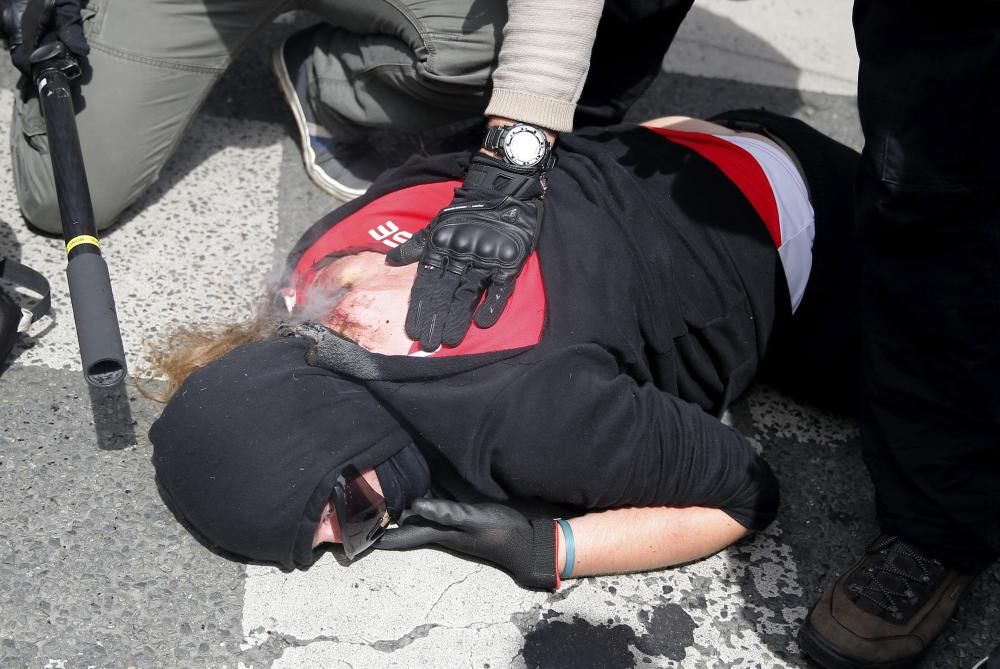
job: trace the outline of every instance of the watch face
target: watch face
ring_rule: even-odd
[[[509,129],[503,139],[503,149],[505,157],[512,163],[516,165],[529,167],[537,165],[544,159],[547,146],[545,135],[541,130],[527,125],[515,125]]]

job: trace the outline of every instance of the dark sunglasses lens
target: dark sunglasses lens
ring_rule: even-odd
[[[384,498],[373,490],[355,468],[346,468],[338,478],[334,493],[336,511],[341,528],[345,553],[350,560],[368,548],[381,537],[389,521]]]

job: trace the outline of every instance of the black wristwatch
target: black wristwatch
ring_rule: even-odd
[[[519,123],[513,125],[488,127],[484,134],[482,147],[499,155],[502,161],[521,169],[537,169],[548,172],[555,164],[555,158],[544,132],[535,126]]]

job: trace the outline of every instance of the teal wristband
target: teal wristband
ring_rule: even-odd
[[[564,567],[560,575],[561,580],[571,577],[575,563],[575,542],[573,532],[568,521],[560,518],[556,520],[562,529],[564,538],[566,558]]]

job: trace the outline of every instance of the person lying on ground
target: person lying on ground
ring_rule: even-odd
[[[292,252],[272,310],[251,323],[213,335],[191,331],[158,359],[174,393],[150,432],[158,481],[168,506],[208,543],[230,553],[291,568],[311,565],[323,543],[340,541],[351,558],[369,547],[398,549],[433,543],[492,562],[529,587],[557,588],[561,578],[654,569],[707,556],[772,522],[778,507],[778,480],[749,440],[717,418],[761,373],[784,387],[847,404],[855,382],[857,277],[850,194],[857,154],[801,123],[760,110],[723,113],[714,123],[672,116],[640,126],[585,130],[564,137],[543,204],[545,225],[498,323],[428,353],[406,336],[407,301],[415,267],[387,265],[383,256],[424,227],[451,198],[466,157],[451,155],[417,160],[383,177],[365,197],[335,211],[306,233]],[[515,238],[519,214],[501,198],[495,206],[498,240]],[[515,509],[525,502],[559,505],[565,521]],[[461,218],[438,216],[429,227],[462,234]],[[456,280],[456,290],[475,289],[476,276],[467,273]]]

